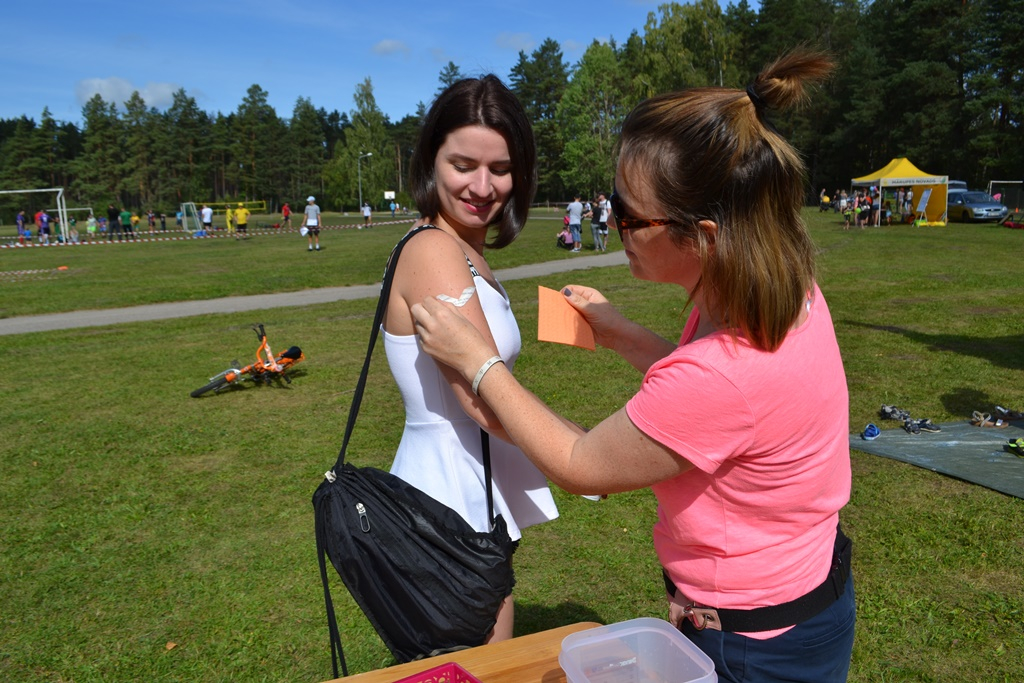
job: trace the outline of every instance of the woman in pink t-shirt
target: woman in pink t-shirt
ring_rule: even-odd
[[[848,397],[844,370],[829,310],[814,277],[814,247],[801,218],[806,176],[799,154],[766,119],[767,110],[793,105],[805,96],[806,84],[825,79],[833,65],[825,55],[797,51],[768,66],[745,90],[710,87],[657,96],[638,105],[623,122],[612,215],[635,278],[680,285],[694,306],[677,345],[622,317],[597,290],[575,284],[564,289],[567,301],[586,317],[599,344],[615,351],[645,374],[640,389],[626,405],[588,432],[556,414],[515,381],[456,308],[431,298],[411,307],[422,346],[432,356],[456,369],[496,414],[514,441],[552,481],[573,494],[606,494],[651,486],[659,502],[653,542],[664,569],[670,620],[714,660],[720,681],[804,681],[817,683],[846,680],[854,635],[855,613],[849,542],[838,528],[839,511],[850,498]]]

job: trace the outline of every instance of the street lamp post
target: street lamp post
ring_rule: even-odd
[[[361,154],[357,158],[357,168],[359,199],[359,207],[362,211],[363,203],[362,189],[361,174],[361,160],[368,157],[372,156],[372,151],[367,153]]]

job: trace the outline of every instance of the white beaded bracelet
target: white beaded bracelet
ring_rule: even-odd
[[[499,356],[496,355],[485,361],[476,374],[471,386],[473,393],[478,395],[480,382],[491,367],[497,363],[504,363],[503,359]]]

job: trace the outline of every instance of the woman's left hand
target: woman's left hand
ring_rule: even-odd
[[[493,350],[474,325],[460,313],[455,306],[440,301],[433,297],[428,297],[420,304],[413,304],[410,309],[421,346],[426,353],[436,360],[450,366],[460,373],[469,382],[484,362],[494,355]]]

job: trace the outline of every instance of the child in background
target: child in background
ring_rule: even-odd
[[[570,250],[573,248],[573,239],[568,227],[563,227],[563,230],[557,234],[557,247]]]

